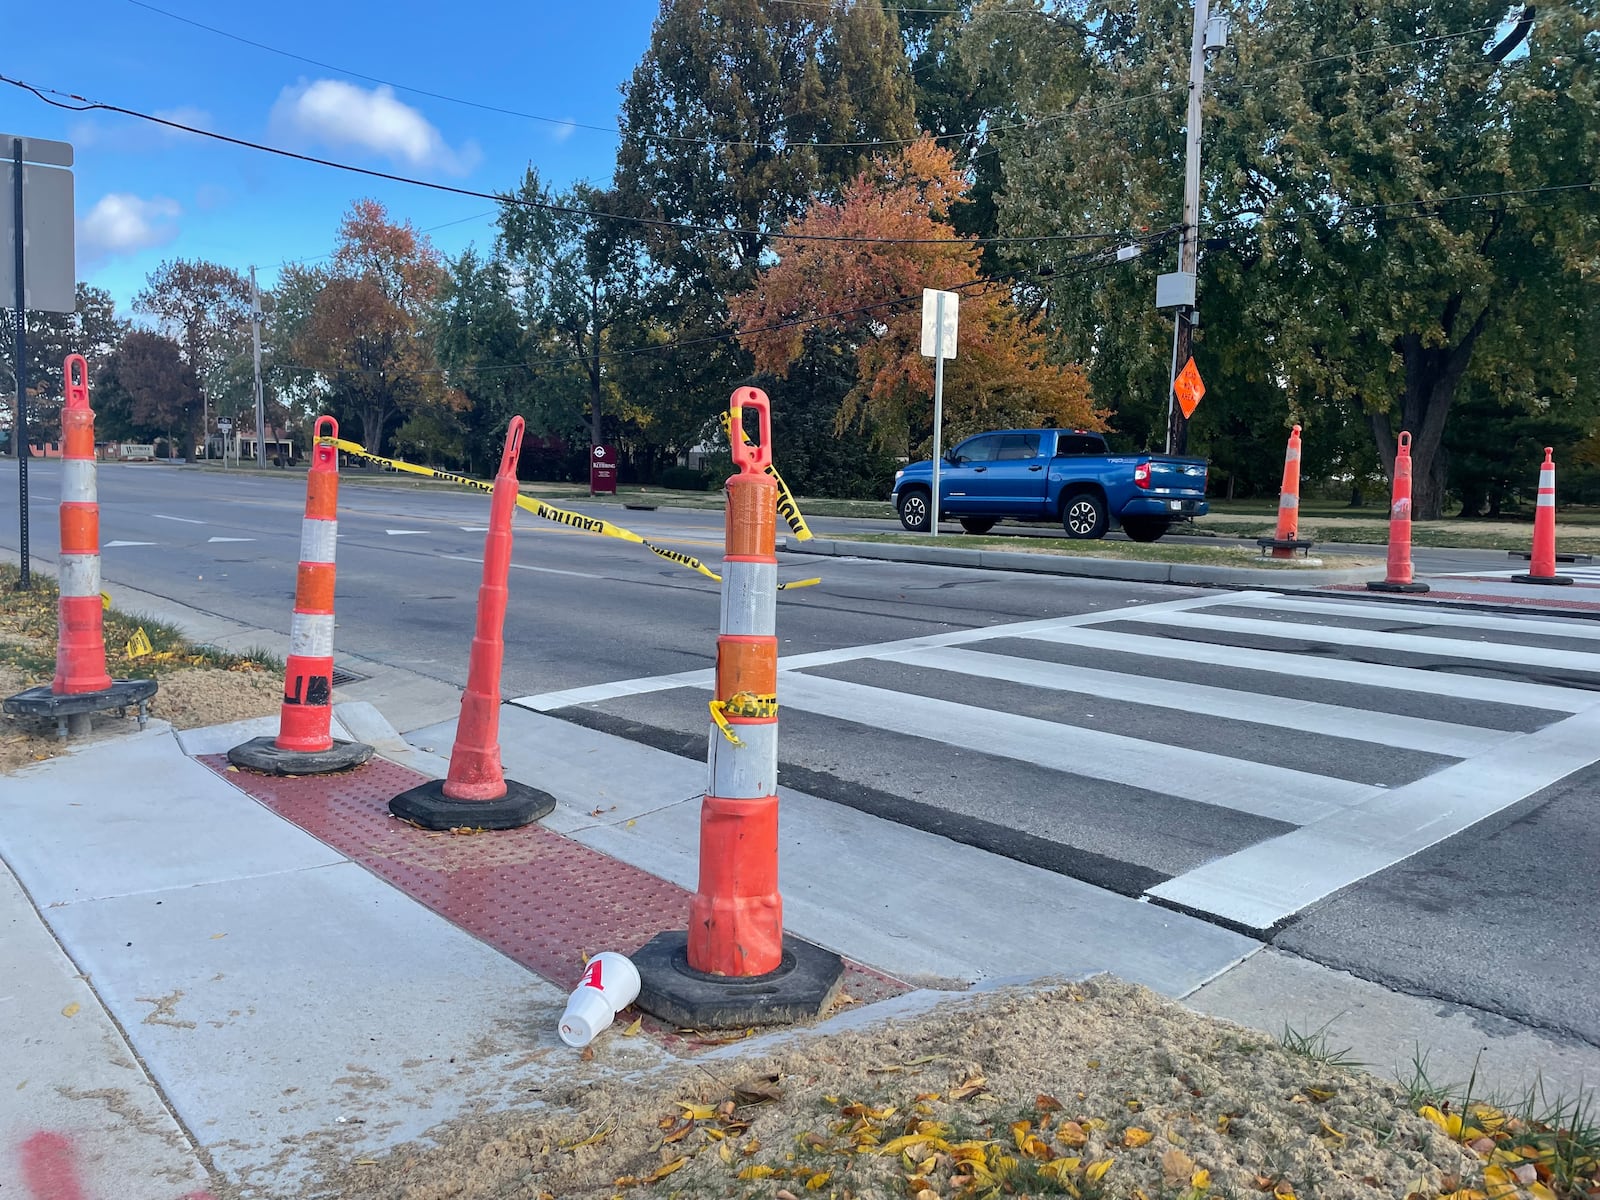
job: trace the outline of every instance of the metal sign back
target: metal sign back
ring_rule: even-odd
[[[52,166],[23,165],[24,305],[30,311],[69,313],[76,311],[75,280],[74,187],[72,171]],[[9,156],[10,145],[0,143],[0,215],[0,306],[12,307],[15,290],[15,262],[12,248],[16,236],[15,167]]]

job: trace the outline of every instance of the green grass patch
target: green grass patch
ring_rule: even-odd
[[[190,643],[175,625],[151,617],[112,608],[103,611],[103,625],[108,669],[117,679],[158,678],[164,673],[186,667],[204,667],[227,671],[281,671],[283,662],[264,652],[239,654]],[[20,568],[11,564],[0,564],[0,665],[9,666],[26,676],[30,684],[48,682],[54,675],[58,619],[58,593],[55,581],[34,571],[28,591],[17,590]],[[139,640],[140,630],[149,646]]]
[[[870,533],[849,536],[848,541],[935,546],[956,549],[983,549],[1075,557],[1287,570],[1374,567],[1382,564],[1382,558],[1340,556],[1336,561],[1316,558],[1275,559],[1261,556],[1255,547],[1203,546],[1175,543],[1140,543],[1101,540],[1089,541],[1062,538],[950,535],[935,537],[921,534]]]

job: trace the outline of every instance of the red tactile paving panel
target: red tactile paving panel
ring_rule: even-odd
[[[469,835],[425,831],[391,816],[387,806],[391,798],[424,781],[424,776],[379,758],[346,773],[288,778],[231,769],[225,755],[208,755],[198,760],[277,813],[512,959],[565,989],[576,985],[586,955],[608,949],[631,954],[660,931],[684,927],[690,896],[684,889],[533,823],[520,829]],[[869,1003],[907,991],[905,984],[849,961],[842,990],[858,1002]],[[714,1034],[702,1040],[677,1037],[646,1019],[646,1026],[675,1049],[691,1050],[720,1043]]]

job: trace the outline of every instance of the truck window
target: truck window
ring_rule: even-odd
[[[997,460],[1025,460],[1037,457],[1039,449],[1039,436],[1035,434],[1007,434],[1002,437]]]
[[[992,461],[996,458],[1003,435],[982,435],[971,439],[958,446],[952,453],[955,461],[963,463],[982,463]]]
[[[1102,455],[1108,452],[1103,438],[1095,435],[1071,434],[1062,434],[1058,436],[1056,453],[1057,457],[1070,456]]]

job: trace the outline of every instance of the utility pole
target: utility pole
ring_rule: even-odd
[[[1174,352],[1169,380],[1167,453],[1186,454],[1188,421],[1176,404],[1174,388],[1178,374],[1191,357],[1195,307],[1194,287],[1198,269],[1203,101],[1207,49],[1219,49],[1226,45],[1227,17],[1219,16],[1214,20],[1209,17],[1209,0],[1195,0],[1191,53],[1186,138],[1185,183],[1177,278],[1183,281],[1185,294],[1175,313]]]
[[[251,312],[254,370],[254,389],[257,465],[264,468],[266,464],[264,395],[261,373],[261,311],[256,279],[256,269],[253,264],[250,268],[251,294]]]

